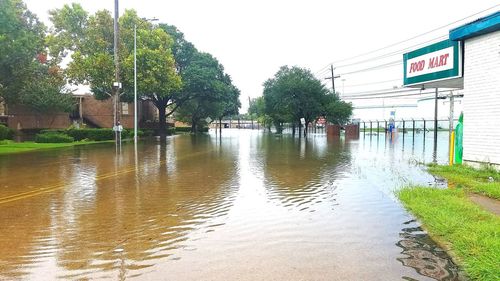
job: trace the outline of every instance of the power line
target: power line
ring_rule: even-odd
[[[395,98],[404,98],[414,96],[429,96],[435,94],[435,90],[430,91],[432,92],[424,92],[416,93],[410,94],[412,93],[406,94],[400,94],[403,92],[394,92],[399,94],[394,95],[382,95],[385,94],[392,94],[389,92],[385,93],[381,93],[377,96],[371,95],[364,96],[362,95],[350,98],[348,97],[342,97],[343,99],[350,100],[372,99],[376,99]],[[439,90],[438,93],[450,92],[450,90]],[[408,92],[415,91],[418,89],[413,89],[406,91]]]
[[[372,85],[386,83],[391,82],[400,81],[403,79],[399,78],[398,79],[394,79],[390,80],[380,81],[365,83],[358,84],[346,85],[342,87],[348,88],[352,88],[356,87]]]
[[[346,93],[343,97],[352,97],[370,95],[375,94],[375,95],[387,93],[393,93],[401,91],[413,91],[418,90],[420,89],[415,89],[398,87],[396,88],[384,89],[374,90],[363,92],[350,93]]]
[[[332,64],[346,61],[354,59],[368,55],[400,44],[405,43],[412,40],[423,36],[452,25],[460,22],[483,13],[487,11],[491,10],[500,6],[500,4],[498,4],[491,7],[475,13],[466,17],[463,18],[431,30],[423,33],[404,40],[394,43],[391,44],[384,47],[367,52],[354,56],[339,60],[329,63],[316,72],[317,73],[322,71]],[[422,44],[424,43],[419,43]]]
[[[398,60],[387,63],[367,68],[361,69],[354,71],[343,73],[339,74],[342,75],[347,75],[352,74],[369,71],[386,68],[402,64],[402,60]]]
[[[429,40],[424,42],[419,43],[396,51],[375,57],[355,62],[342,65],[336,66],[336,68],[340,68],[355,65],[362,63],[368,62],[381,59],[400,54],[402,54],[416,47],[432,42],[444,39],[448,37],[448,35],[444,35]]]
[[[373,53],[404,43],[423,36],[431,33],[441,29],[465,20],[471,17],[473,17],[492,9],[493,9],[500,6],[500,4],[498,4],[491,7],[475,13],[466,17],[447,24],[423,33],[404,40],[394,43],[391,44],[381,48],[354,56],[329,63],[332,64],[345,61],[346,61]]]

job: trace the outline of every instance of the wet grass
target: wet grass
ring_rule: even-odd
[[[0,141],[0,155],[5,154],[9,154],[26,152],[38,150],[59,148],[75,146],[76,145],[85,145],[90,144],[110,142],[115,142],[113,141],[82,141],[70,143],[46,143],[24,142],[19,142],[7,141],[3,140],[5,141]]]
[[[430,165],[427,170],[431,173],[447,179],[451,185],[457,188],[465,188],[467,191],[487,196],[496,199],[500,199],[500,172],[488,167],[483,167],[478,169],[465,165],[456,165],[452,166],[440,165]]]
[[[469,200],[463,189],[439,189],[415,186],[404,188],[396,192],[397,195],[407,209],[413,213],[422,222],[423,226],[433,238],[447,250],[463,268],[472,280],[500,280],[500,217],[483,210]]]

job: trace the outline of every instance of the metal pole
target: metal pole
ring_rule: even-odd
[[[134,143],[137,143],[137,138],[138,120],[137,113],[138,115],[137,104],[137,56],[136,58],[137,52],[137,26],[138,25],[134,24]]]
[[[438,88],[436,88],[436,95],[434,99],[434,146],[433,161],[435,164],[437,157],[437,132],[438,122],[437,118],[438,114],[438,107],[437,109],[438,104],[437,102]]]
[[[118,52],[119,30],[118,25],[119,5],[119,1],[115,0],[114,3],[114,53],[115,75],[115,83],[118,83],[113,87],[114,93],[114,126],[118,126],[119,119],[119,93],[120,89],[119,84],[120,77],[119,76],[119,61]],[[115,131],[115,139],[117,143],[120,141],[120,133],[117,128]]]
[[[434,143],[438,142],[437,141],[437,130],[438,122],[437,118],[438,112],[438,101],[437,103],[438,88],[436,88],[436,95],[434,101]]]
[[[449,125],[449,147],[450,161],[450,165],[453,165],[453,161],[452,157],[454,149],[454,143],[453,138],[454,138],[453,134],[454,130],[454,119],[453,121],[454,115],[454,98],[453,93],[454,92],[450,91],[450,113],[449,120],[450,118]]]

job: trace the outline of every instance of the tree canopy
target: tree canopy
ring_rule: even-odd
[[[70,111],[73,105],[73,101],[70,95],[70,91],[66,88],[66,81],[55,60],[47,59],[46,50],[46,28],[34,14],[30,12],[21,0],[0,0],[0,100],[4,100],[8,104],[21,104],[27,106],[38,113],[52,113],[58,111]]]
[[[264,114],[260,113],[262,117],[267,116],[274,124],[278,132],[281,132],[283,123],[291,123],[299,127],[301,126],[301,118],[305,119],[304,134],[307,135],[307,125],[321,116],[326,117],[328,121],[340,124],[347,122],[352,113],[352,104],[341,101],[336,94],[332,94],[309,70],[303,68],[283,66],[279,70],[275,75],[264,83],[264,90],[263,94],[264,104]]]
[[[140,18],[134,10],[126,10],[119,20],[119,30],[120,34],[119,47],[120,76],[123,87],[121,99],[131,101],[133,97],[134,81],[134,27],[137,27],[137,86],[140,99],[151,100],[159,112],[159,127],[161,135],[166,132],[166,118],[182,106],[181,117],[191,116],[190,121],[194,122],[205,116],[215,116],[214,110],[229,99],[223,97],[225,92],[229,97],[232,92],[223,88],[234,87],[224,72],[221,64],[209,54],[198,52],[193,44],[187,41],[182,33],[173,25],[164,24],[154,25]],[[50,11],[50,17],[55,27],[49,38],[51,55],[62,61],[67,55],[72,58],[65,73],[73,84],[88,84],[97,99],[106,99],[110,97],[114,78],[113,43],[113,19],[109,11],[103,10],[90,15],[77,3]]]

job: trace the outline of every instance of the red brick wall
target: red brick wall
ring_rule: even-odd
[[[346,138],[356,139],[359,138],[359,125],[355,124],[345,125],[345,134]]]
[[[67,128],[71,123],[68,113],[62,112],[51,114],[36,114],[31,110],[25,106],[17,105],[10,105],[8,108],[8,116],[7,123],[8,127],[17,130],[23,129],[46,128]]]
[[[340,126],[336,125],[330,125],[330,124],[326,126],[327,136],[332,137],[340,137]]]
[[[103,101],[95,99],[93,95],[85,95],[82,99],[82,111],[83,117],[89,120],[99,127],[109,128],[113,127],[114,116],[113,107],[113,101],[111,98]],[[134,106],[132,102],[127,105],[128,111],[128,115],[124,110],[121,117],[120,122],[124,128],[133,128],[134,124]],[[138,116],[142,116],[139,113]],[[140,106],[137,108],[140,109]]]

